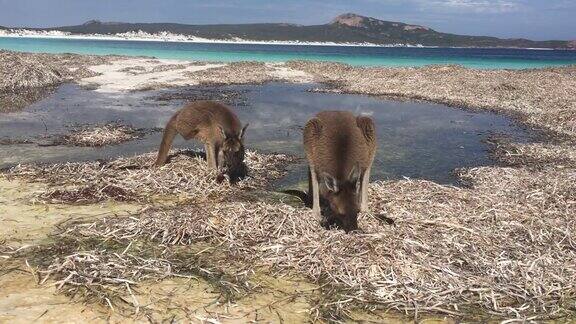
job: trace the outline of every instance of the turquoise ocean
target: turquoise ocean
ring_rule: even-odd
[[[165,59],[216,61],[230,62],[235,61],[253,61],[276,62],[292,60],[311,60],[340,62],[358,66],[375,66],[404,67],[423,66],[433,64],[457,64],[472,68],[487,69],[524,69],[571,65],[576,64],[576,51],[558,50],[508,49],[433,48],[402,48],[343,46],[277,45],[195,43],[150,41],[99,40],[71,39],[21,38],[0,37],[0,49],[27,52],[95,54],[115,54],[133,56],[149,56]]]

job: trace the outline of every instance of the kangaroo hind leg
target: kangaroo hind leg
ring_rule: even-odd
[[[361,212],[368,212],[368,192],[369,180],[372,164],[371,162],[370,164],[364,173],[361,185],[361,209],[360,207]]]
[[[214,146],[210,143],[205,143],[205,149],[206,159],[208,166],[209,169],[216,169],[216,158],[214,155]]]
[[[311,186],[312,202],[312,210],[314,215],[318,220],[322,221],[323,219],[321,213],[320,205],[319,188],[318,178],[315,170],[314,167],[310,167],[310,172],[309,174]]]

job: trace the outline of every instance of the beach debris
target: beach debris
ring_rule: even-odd
[[[25,250],[13,250],[8,252],[17,257],[24,255],[31,260],[26,262],[27,266],[33,273],[39,284],[50,282],[55,285],[57,291],[84,302],[97,302],[125,316],[137,315],[141,312],[146,312],[151,305],[141,304],[136,296],[141,283],[159,281],[169,278],[180,278],[197,280],[202,279],[213,286],[220,294],[216,301],[223,303],[229,303],[248,294],[256,288],[248,279],[246,271],[236,268],[230,262],[216,266],[207,262],[206,258],[191,249],[167,249],[136,238],[130,241],[127,245],[114,239],[102,241],[97,237],[91,238],[71,232],[72,226],[57,235],[58,241],[52,244],[32,247]],[[62,255],[57,258],[52,258],[54,253]],[[80,250],[81,245],[85,249]]]
[[[198,71],[183,73],[186,77],[201,85],[216,85],[239,84],[260,84],[279,80],[271,74],[274,69],[268,66],[263,62],[232,62],[222,66],[214,67]]]
[[[101,126],[85,125],[78,125],[74,126],[68,135],[59,136],[51,145],[68,145],[75,146],[100,147],[110,145],[115,145],[136,139],[141,138],[151,131],[159,131],[156,129],[151,130],[141,129],[136,129],[130,126],[119,123],[109,123]]]
[[[154,66],[150,71],[150,73],[155,73],[169,71],[179,70],[186,69],[188,65],[186,64],[161,64],[163,65]]]
[[[460,317],[470,315],[506,319],[535,319],[560,318],[575,313],[570,303],[576,295],[576,222],[569,210],[576,210],[576,174],[566,171],[562,179],[550,178],[550,169],[537,173],[524,169],[484,167],[462,171],[461,176],[469,181],[470,188],[443,186],[430,181],[418,180],[386,181],[371,184],[370,192],[373,214],[363,213],[359,219],[360,230],[349,235],[340,230],[323,230],[309,209],[278,203],[254,202],[219,202],[207,201],[166,210],[151,209],[129,217],[111,217],[91,222],[73,225],[63,230],[80,240],[110,242],[120,245],[116,250],[129,249],[143,241],[153,243],[167,253],[182,246],[209,246],[215,259],[210,261],[217,268],[242,268],[245,272],[272,271],[277,274],[295,272],[327,287],[323,307],[334,306],[336,312],[359,307],[377,307],[411,313],[438,313]],[[126,264],[121,268],[123,281],[105,281],[108,277],[93,271],[91,280],[60,281],[61,288],[71,292],[90,285],[121,287],[124,281],[136,284],[140,279],[139,269],[146,268],[145,263],[136,265]],[[53,264],[40,271],[48,271],[57,278],[76,278],[80,272],[77,268],[62,266],[62,258],[56,258]],[[100,252],[96,250],[81,253],[100,255],[92,260],[91,269],[105,268],[118,252]],[[154,273],[159,279],[168,274],[190,275],[165,263],[164,268],[171,271]],[[382,222],[381,215],[394,222],[394,226]],[[158,260],[171,259],[160,254]]]
[[[106,64],[113,59],[113,57],[88,55],[62,54],[24,53],[0,50],[0,73],[3,77],[0,81],[0,91],[12,91],[25,88],[38,88],[56,85],[65,81],[97,75],[86,68],[92,65]]]
[[[177,100],[184,102],[188,102],[204,100],[218,101],[227,105],[240,106],[248,106],[246,95],[249,91],[247,90],[226,89],[225,87],[199,86],[193,86],[195,87],[190,87],[166,90],[161,92],[161,93],[149,98],[161,102],[165,102]]]
[[[124,72],[133,75],[139,75],[155,73],[170,71],[187,69],[188,65],[186,64],[162,64],[160,61],[152,63],[155,65],[148,69],[144,66],[129,66],[125,68],[118,70],[118,72]]]
[[[90,70],[88,66],[107,63],[116,58],[111,56],[100,56],[69,54],[24,53],[0,50],[0,86],[0,112],[16,111],[48,95],[54,87],[64,82],[70,81],[97,75],[97,73]]]
[[[167,164],[159,168],[152,167],[157,156],[156,152],[125,158],[119,158],[109,161],[102,161],[67,163],[48,165],[18,165],[3,174],[9,178],[17,178],[32,182],[41,182],[49,184],[47,191],[38,193],[38,198],[49,203],[63,203],[80,204],[93,203],[110,199],[121,201],[149,201],[156,196],[169,195],[183,200],[196,201],[212,200],[217,201],[232,199],[240,191],[266,188],[270,182],[283,176],[286,172],[285,167],[295,159],[285,154],[261,154],[254,151],[246,151],[246,161],[250,176],[233,186],[216,183],[217,171],[208,168],[201,152],[184,150],[182,151],[172,151]]]
[[[70,133],[66,135],[57,135],[43,136],[32,139],[28,138],[24,139],[20,138],[0,138],[0,145],[31,144],[36,144],[40,146],[57,146],[61,145],[87,147],[101,147],[111,145],[117,145],[129,141],[141,138],[150,133],[162,131],[158,128],[147,129],[141,128],[136,129],[130,126],[115,122],[99,125],[101,126],[88,124],[84,125],[75,125],[70,127],[71,129]]]
[[[137,75],[142,74],[147,72],[146,67],[137,65],[139,66],[129,66],[118,70],[118,72],[123,72],[132,75]]]
[[[144,280],[212,273],[296,273],[324,286],[322,299],[316,307],[334,316],[355,308],[379,308],[415,314],[438,313],[465,318],[471,314],[489,319],[552,319],[576,315],[570,303],[576,296],[576,242],[576,174],[565,159],[551,160],[548,154],[541,155],[549,165],[508,167],[494,166],[459,170],[458,175],[467,187],[439,185],[431,181],[406,179],[371,183],[370,190],[371,213],[362,213],[359,218],[359,231],[347,234],[343,231],[322,229],[309,209],[278,202],[237,199],[241,192],[224,185],[214,188],[214,181],[204,176],[205,162],[198,158],[189,158],[195,152],[178,152],[169,164],[154,173],[139,170],[140,166],[150,165],[156,155],[151,154],[108,162],[60,165],[50,169],[22,168],[13,174],[62,187],[78,182],[114,184],[136,195],[134,199],[142,200],[142,195],[185,192],[194,198],[184,205],[166,209],[152,208],[128,217],[113,217],[66,225],[56,234],[67,248],[50,247],[51,254],[45,252],[37,273],[56,280],[59,289],[71,295],[86,295],[117,308],[122,299],[113,296],[130,296],[129,291]],[[248,152],[248,163],[254,173],[270,177],[271,156]],[[198,247],[213,251],[201,265],[188,255],[178,254],[182,247]],[[212,278],[214,285],[226,285],[232,278],[216,276]],[[232,291],[249,287],[242,279],[236,278]],[[536,144],[527,161],[535,157],[541,146]],[[251,182],[254,188],[264,188],[247,180],[239,182],[239,188]],[[73,245],[67,240],[71,235],[76,241]],[[194,192],[191,184],[202,189]]]
[[[13,112],[17,111],[51,95],[54,92],[55,88],[54,86],[47,86],[40,88],[27,88],[15,90],[0,90],[0,113]]]
[[[501,162],[509,166],[514,166],[518,167],[525,166],[541,168],[548,168],[552,167],[565,168],[569,167],[572,168],[576,167],[576,148],[571,142],[560,142],[550,143],[542,142],[520,143],[515,142],[508,138],[501,136],[492,136],[486,141],[491,147],[491,152],[494,157]]]
[[[0,139],[0,145],[11,145],[28,144],[32,144],[35,142],[29,139],[17,138],[13,138],[3,137],[1,138]]]

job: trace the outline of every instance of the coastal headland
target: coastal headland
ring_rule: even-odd
[[[208,43],[252,44],[356,46],[409,47],[455,47],[478,48],[529,48],[552,49],[575,49],[574,41],[566,40],[557,40],[537,41],[518,38],[508,39],[486,36],[461,35],[437,31],[429,27],[379,19],[351,13],[346,13],[337,16],[326,24],[314,25],[303,25],[283,23],[200,25],[165,23],[139,23],[105,22],[97,20],[90,20],[81,25],[44,28],[10,28],[0,26],[0,36],[19,37],[35,37],[116,40],[141,40]]]

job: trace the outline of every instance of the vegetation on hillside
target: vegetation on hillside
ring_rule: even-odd
[[[279,23],[199,25],[193,25],[169,23],[134,23],[104,22],[92,20],[80,25],[49,28],[36,30],[55,30],[79,34],[114,34],[141,31],[151,33],[169,32],[179,34],[212,39],[230,39],[239,38],[260,41],[294,41],[317,42],[358,43],[391,44],[399,44],[453,47],[495,47],[542,48],[569,48],[569,42],[560,40],[542,41],[535,41],[524,39],[503,39],[485,36],[466,36],[439,32],[427,27],[396,22],[385,21],[353,14],[344,14],[337,17],[331,22],[327,24],[306,26],[293,24]]]

